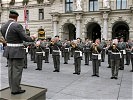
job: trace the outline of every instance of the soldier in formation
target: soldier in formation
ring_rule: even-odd
[[[82,52],[82,48],[83,48],[80,42],[80,39],[76,39],[78,40],[74,40],[71,45],[74,51],[74,60],[75,72],[73,74],[81,75],[80,74],[81,70],[81,66]]]

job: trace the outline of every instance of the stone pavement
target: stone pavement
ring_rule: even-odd
[[[69,59],[69,64],[64,64],[62,56],[61,59],[61,70],[59,73],[53,72],[54,68],[53,67],[52,58],[50,55],[50,63],[44,63],[43,61],[43,67],[42,71],[35,70],[36,68],[36,63],[31,62],[28,55],[28,69],[24,69],[23,73],[22,82],[20,83],[24,84],[29,85],[46,88],[48,89],[48,91],[46,95],[47,100],[60,100],[65,99],[70,100],[74,99],[78,100],[85,99],[83,100],[95,99],[100,100],[98,99],[104,100],[102,99],[119,100],[133,100],[133,85],[132,81],[133,79],[132,75],[133,75],[130,71],[131,69],[131,65],[129,66],[125,66],[125,70],[123,71],[119,70],[119,76],[118,80],[110,79],[111,75],[111,69],[106,67],[108,66],[107,61],[107,55],[105,62],[102,62],[100,69],[100,77],[91,77],[92,73],[92,65],[91,61],[89,66],[84,65],[84,58],[82,61],[81,69],[81,73],[82,74],[78,75],[73,74],[74,70],[73,60],[72,56],[70,61]],[[6,59],[2,57],[2,55],[0,52],[0,62],[1,60],[0,67],[0,76],[1,74],[0,81],[1,79],[0,89],[2,89],[6,87],[8,87],[8,77],[7,72],[8,70],[6,66]]]

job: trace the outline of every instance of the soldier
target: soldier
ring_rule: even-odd
[[[130,65],[131,52],[131,48],[133,44],[131,40],[129,39],[127,43],[126,44],[126,64],[124,65]]]
[[[118,79],[118,74],[120,62],[121,54],[120,49],[117,44],[118,44],[118,40],[116,39],[114,39],[113,42],[113,44],[107,49],[111,50],[111,58],[110,56],[111,62],[111,69],[112,75],[111,79]]]
[[[25,92],[25,90],[22,90],[20,86],[21,79],[22,75],[23,68],[24,56],[25,53],[23,47],[23,41],[31,42],[35,40],[36,36],[35,35],[30,37],[25,34],[25,30],[23,28],[21,24],[17,23],[17,20],[19,15],[16,11],[12,10],[11,10],[9,14],[9,21],[4,24],[1,28],[1,32],[3,36],[7,42],[7,46],[5,48],[3,56],[7,58],[8,60],[8,69],[9,85],[11,90],[11,94],[16,95],[16,94],[20,94]]]
[[[55,36],[55,38],[51,40],[51,44],[50,45],[52,48],[52,54],[54,66],[55,70],[52,72],[60,72],[60,57],[61,53],[60,49],[62,45],[61,41],[59,40],[59,36]]]
[[[30,55],[31,61],[34,61],[35,57],[35,43],[33,42],[31,42],[29,47],[30,49]]]
[[[72,74],[75,74],[80,75],[81,69],[81,63],[82,55],[82,51],[81,51],[83,47],[82,46],[80,43],[80,39],[76,39],[78,40],[73,41],[71,45],[74,51],[74,58],[75,72]]]
[[[70,46],[70,54],[72,58],[74,54],[74,48],[71,48]],[[73,43],[73,41],[70,42]]]
[[[126,44],[123,39],[124,38],[120,38],[120,40],[118,44],[118,46],[121,50],[120,49],[122,56],[122,58],[120,60],[120,68],[118,69],[123,70],[124,70],[124,56],[126,53],[125,49],[126,51]]]
[[[69,57],[69,53],[70,49],[69,50],[70,45],[67,40],[66,38],[64,42],[62,45],[64,57],[64,64],[68,64]]]
[[[49,63],[49,60],[50,48],[49,49],[50,42],[47,42],[49,41],[44,39],[41,43],[40,45],[43,50],[45,53],[45,63]]]
[[[106,48],[107,45],[105,39],[103,38],[101,42],[101,46],[102,50],[101,55],[101,61],[104,62],[105,60]]]
[[[24,63],[24,67],[22,67],[26,69],[27,67],[27,59],[28,49],[29,43],[27,42],[23,42],[25,52]]]
[[[107,49],[108,59],[108,65],[110,65],[106,68],[111,68],[111,62],[110,58],[111,54],[111,50],[108,50],[108,47],[110,47],[112,43],[112,40],[109,40],[107,45]]]
[[[130,72],[133,72],[133,45],[131,48],[131,64],[132,68]]]
[[[90,39],[86,39],[85,43],[84,44],[84,51],[85,61],[85,65],[89,65],[89,61],[90,53],[90,48],[91,44],[89,40]]]
[[[95,76],[99,77],[99,69],[100,63],[99,65],[101,58],[101,48],[99,44],[100,40],[98,39],[96,39],[95,43],[93,43],[90,49],[90,50],[92,53],[92,63],[93,71],[93,75],[91,76]]]
[[[42,70],[42,66],[43,56],[43,51],[40,45],[41,41],[42,40],[40,40],[36,42],[36,55],[37,69],[35,70]]]

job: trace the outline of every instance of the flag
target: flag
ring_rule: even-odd
[[[25,29],[29,29],[28,28],[27,16],[26,5],[24,5],[24,17]]]

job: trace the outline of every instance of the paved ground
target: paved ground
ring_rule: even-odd
[[[72,74],[74,71],[73,58],[70,60],[68,65],[64,65],[63,62],[63,58],[61,58],[61,71],[58,73],[54,73],[53,70],[54,70],[51,56],[50,57],[50,62],[49,64],[43,63],[43,70],[41,71],[34,70],[36,69],[36,64],[29,60],[28,58],[28,69],[24,69],[23,74],[22,80],[22,84],[30,85],[35,86],[46,88],[48,89],[47,96],[47,100],[51,99],[53,100],[66,99],[70,100],[74,99],[78,100],[85,99],[83,100],[94,99],[102,99],[100,100],[107,99],[111,99],[117,100],[124,99],[133,100],[133,85],[132,81],[133,79],[132,75],[133,75],[131,72],[129,72],[131,69],[131,65],[129,66],[125,66],[125,70],[123,71],[119,71],[119,76],[118,80],[112,80],[110,79],[111,75],[111,69],[109,68],[107,68],[107,58],[105,62],[101,64],[100,71],[100,77],[91,77],[92,73],[92,65],[91,61],[89,66],[84,65],[84,58],[82,61],[81,70],[82,68],[81,75],[78,75]],[[6,59],[1,56],[0,57],[1,61],[0,68],[1,72],[0,73],[1,74],[0,81],[1,79],[0,89],[2,89],[6,87],[8,87],[8,80],[7,71],[7,67],[5,67],[6,63]]]

